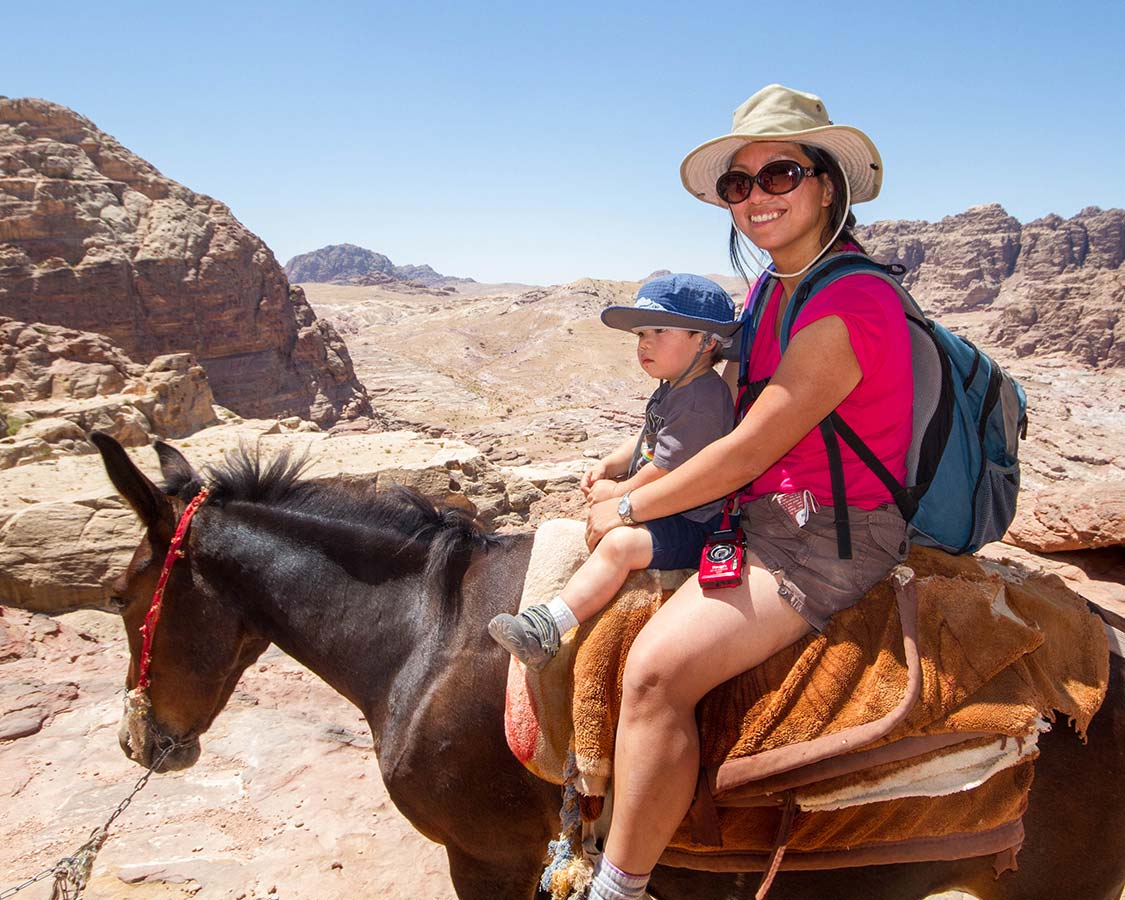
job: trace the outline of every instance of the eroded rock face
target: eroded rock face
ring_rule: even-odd
[[[159,438],[180,438],[217,423],[212,392],[202,367],[188,353],[161,355],[142,367],[102,335],[38,323],[28,324],[0,317],[0,400],[7,409],[5,431],[0,436],[0,469],[62,454],[94,452],[84,435],[92,429],[105,430],[127,446],[138,446]]]
[[[1000,316],[988,334],[994,345],[1012,348],[1017,356],[1063,353],[1089,365],[1125,365],[1122,313],[1125,308],[1125,275],[1120,268],[1125,256],[1125,210],[1088,208],[1069,220],[1053,215],[1022,225],[996,204],[973,208],[935,223],[902,221],[880,222],[856,229],[861,242],[875,258],[905,266],[904,282],[929,312],[960,312],[992,307]]]
[[[281,267],[266,246],[236,219],[225,205],[174,182],[70,109],[37,99],[0,99],[0,313],[28,322],[44,322],[107,335],[132,359],[145,363],[168,353],[191,352],[204,368],[218,401],[245,416],[300,415],[328,425],[339,417],[370,413],[368,400],[332,327],[318,321],[301,296],[292,295]]]
[[[857,234],[867,251],[878,260],[901,264],[906,270],[903,280],[922,304],[938,309],[968,309],[988,304],[997,297],[1002,283],[1013,273],[1019,253],[1021,225],[997,204],[973,208],[935,223],[908,221],[879,222],[857,229]]]

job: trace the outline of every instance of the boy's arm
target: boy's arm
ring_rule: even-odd
[[[637,442],[637,436],[626,437],[619,446],[602,460],[605,465],[606,473],[603,477],[615,479],[625,474],[628,470]]]
[[[623,481],[600,480],[593,484],[587,496],[590,503],[621,496],[628,491],[650,483],[668,474],[670,470],[662,469],[651,463],[644,465],[631,477]]]
[[[609,454],[598,461],[585,473],[580,483],[580,488],[585,496],[589,499],[589,493],[594,484],[600,480],[607,479],[614,480],[627,472],[637,441],[637,437],[628,437]]]

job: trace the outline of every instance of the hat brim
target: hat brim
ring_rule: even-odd
[[[674,313],[656,310],[640,309],[630,306],[610,306],[601,311],[601,321],[609,327],[630,332],[639,328],[671,328],[702,331],[727,338],[739,328],[739,321],[728,322],[688,317]]]
[[[756,142],[789,142],[813,145],[830,153],[840,165],[848,179],[852,204],[875,199],[881,188],[883,169],[878,150],[868,136],[858,129],[844,125],[828,125],[802,131],[768,134],[747,134],[733,133],[705,142],[688,153],[681,164],[681,179],[684,186],[692,195],[705,202],[724,208],[729,207],[718,195],[715,189],[716,180],[728,170],[732,158],[743,145]]]

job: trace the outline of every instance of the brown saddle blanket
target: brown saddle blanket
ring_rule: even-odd
[[[859,604],[836,616],[824,634],[812,635],[707,695],[699,706],[703,770],[694,807],[662,859],[665,864],[717,870],[765,869],[771,850],[785,843],[784,868],[822,868],[998,854],[1010,865],[1019,847],[1038,734],[1061,713],[1083,735],[1108,686],[1108,645],[1101,621],[1055,577],[1033,578],[1018,586],[986,573],[976,560],[919,548],[912,553],[908,569],[874,587]],[[610,771],[625,659],[632,640],[664,599],[638,572],[612,605],[578,631],[572,683],[573,746],[580,790],[601,794]],[[598,811],[597,800],[582,804],[588,816]]]

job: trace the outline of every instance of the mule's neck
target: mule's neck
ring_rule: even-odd
[[[199,569],[215,591],[237,600],[246,628],[277,645],[366,712],[372,696],[380,693],[406,663],[412,648],[411,636],[420,629],[419,623],[437,621],[440,600],[422,582],[423,559],[410,564],[400,556],[385,570],[373,564],[361,572],[330,550],[329,542],[305,542],[295,533],[243,515],[221,515],[221,521],[207,529],[193,551]],[[389,545],[383,551],[390,555],[398,548]]]

